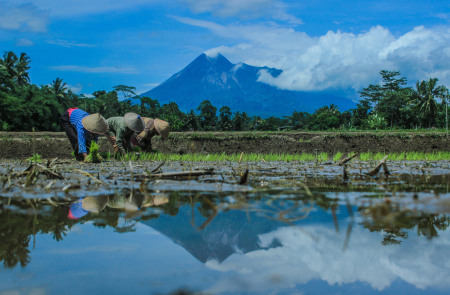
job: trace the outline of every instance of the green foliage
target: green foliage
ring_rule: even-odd
[[[213,106],[209,100],[204,100],[199,106],[197,110],[200,111],[199,120],[200,118],[200,125],[202,129],[207,131],[210,130],[215,130],[217,123],[217,115],[216,117],[217,108]]]
[[[373,113],[369,115],[364,124],[369,129],[374,130],[383,129],[387,128],[388,123],[387,120],[377,113]]]
[[[26,161],[35,162],[33,163],[42,162],[42,159],[40,155],[36,153],[31,157],[26,159]]]
[[[219,126],[220,130],[225,131],[231,131],[232,129],[232,122],[231,118],[232,116],[231,109],[227,106],[223,106],[219,111]]]
[[[166,104],[161,107],[159,118],[160,118],[168,122],[169,122],[172,131],[180,131],[184,130],[184,128],[187,116],[181,110],[180,111],[178,106],[175,102],[171,102],[168,104]]]
[[[309,129],[314,130],[323,130],[338,129],[342,122],[341,117],[341,113],[336,105],[331,104],[330,106],[326,106],[319,108],[316,112],[311,115],[309,122]]]

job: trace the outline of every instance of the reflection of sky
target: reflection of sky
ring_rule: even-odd
[[[339,220],[340,232],[336,233],[332,222],[323,223],[331,219],[320,210],[298,227],[283,226],[258,235],[262,248],[277,240],[278,247],[254,250],[246,253],[238,249],[221,263],[211,260],[203,264],[185,249],[150,227],[138,223],[136,232],[120,234],[109,228],[96,228],[90,223],[76,225],[63,241],[55,242],[50,235],[36,235],[36,247],[31,254],[31,262],[26,268],[0,269],[0,295],[14,290],[24,294],[141,294],[168,293],[183,287],[192,290],[228,294],[311,294],[338,293],[375,294],[379,292],[392,294],[447,293],[450,289],[450,231],[439,232],[440,237],[429,241],[424,237],[417,236],[414,231],[409,231],[409,238],[403,241],[401,245],[381,246],[382,234],[372,233],[355,223],[353,227],[347,249],[343,251],[349,217],[345,215]],[[191,220],[190,216],[181,214],[171,218],[182,217],[188,224]]]
[[[214,278],[214,271],[210,271],[183,249],[152,229],[138,224],[136,232],[123,234],[115,233],[112,228],[102,229],[95,228],[89,224],[83,224],[75,227],[62,242],[56,242],[48,235],[40,235],[36,237],[36,249],[32,252],[31,263],[23,269],[16,268],[12,271],[0,270],[0,291],[15,290],[21,289],[23,294],[29,293],[33,290],[46,290],[39,294],[126,294],[134,292],[141,294],[146,290],[166,293],[183,286],[189,286],[193,288],[199,288]]]
[[[283,245],[280,247],[255,251],[241,255],[234,254],[221,264],[211,261],[206,264],[210,267],[220,271],[236,273],[245,277],[249,283],[248,287],[255,291],[262,291],[270,289],[271,281],[279,281],[284,288],[289,288],[315,280],[322,280],[329,284],[338,286],[358,282],[367,284],[375,290],[387,290],[397,279],[424,290],[431,287],[450,290],[450,231],[442,232],[440,238],[429,241],[410,232],[410,238],[406,240],[399,246],[383,246],[379,243],[382,237],[379,233],[371,233],[367,230],[360,227],[353,228],[347,250],[343,252],[343,246],[345,242],[345,232],[337,235],[334,229],[319,225],[303,227],[301,231],[293,227],[285,227],[260,236],[262,245],[270,244],[275,238]],[[230,290],[229,278],[225,277],[208,290],[216,292]]]

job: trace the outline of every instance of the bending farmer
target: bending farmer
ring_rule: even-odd
[[[162,138],[165,139],[168,137],[170,129],[169,123],[163,120],[157,119],[148,118],[144,117],[145,125],[145,129],[134,138],[132,138],[133,144],[140,147],[142,151],[147,152],[152,152],[152,145],[151,141],[153,136],[157,135],[161,135]]]
[[[108,129],[108,124],[104,118],[98,113],[94,114],[90,114],[78,108],[71,108],[61,114],[60,125],[68,137],[77,160],[82,162],[88,154],[91,142],[93,140],[97,142],[99,134],[104,134]]]
[[[131,113],[127,113],[122,117],[111,117],[106,120],[110,127],[106,135],[109,142],[113,145],[115,154],[119,153],[121,154],[132,151],[131,139],[136,131],[138,133],[143,131],[145,126],[144,120],[138,115],[130,112]]]

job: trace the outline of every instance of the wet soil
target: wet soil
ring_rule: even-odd
[[[208,192],[220,197],[235,195],[253,198],[267,194],[277,197],[296,196],[307,196],[315,198],[313,194],[347,192],[364,192],[382,199],[388,198],[402,202],[407,198],[407,204],[418,204],[416,198],[420,195],[430,199],[439,212],[450,212],[450,200],[434,198],[440,194],[447,194],[450,187],[450,161],[425,162],[421,161],[404,161],[390,162],[376,174],[372,176],[366,174],[377,166],[378,162],[353,160],[344,167],[332,162],[248,162],[244,163],[230,162],[130,162],[106,161],[100,164],[87,164],[74,161],[57,160],[53,162],[31,165],[25,162],[0,162],[0,197],[8,198],[15,197],[34,199],[58,199],[71,200],[82,197],[113,194],[124,189],[133,190],[152,195],[175,193],[186,193],[190,195]],[[352,200],[352,203],[367,199]]]
[[[450,140],[445,133],[428,133],[424,134],[414,133],[379,133],[361,132],[343,133],[281,132],[186,132],[182,133],[172,132],[167,140],[163,140],[159,137],[154,137],[152,141],[154,149],[161,152],[182,154],[191,153],[224,153],[228,154],[253,153],[284,153],[288,154],[326,152],[330,154],[338,152],[410,152],[414,151],[421,152],[448,151],[450,147]],[[0,132],[0,159],[22,159],[30,157],[35,152],[45,158],[56,157],[61,158],[71,158],[72,150],[68,139],[63,132],[38,132],[34,134],[30,132]],[[103,136],[99,140],[101,152],[112,151],[111,147]]]

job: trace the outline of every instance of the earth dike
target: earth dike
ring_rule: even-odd
[[[446,132],[429,132],[425,133],[411,132],[172,132],[165,141],[159,137],[154,137],[152,141],[154,149],[160,152],[178,154],[201,153],[205,154],[220,153],[230,154],[251,153],[276,153],[285,154],[318,153],[325,152],[331,154],[339,152],[383,152],[387,153],[402,152],[429,152],[448,151],[450,147],[450,140]],[[22,159],[31,157],[35,152],[45,158],[57,157],[62,158],[72,158],[72,150],[69,141],[64,132],[0,132],[0,159]],[[104,136],[99,138],[100,152],[112,151],[112,148]]]

